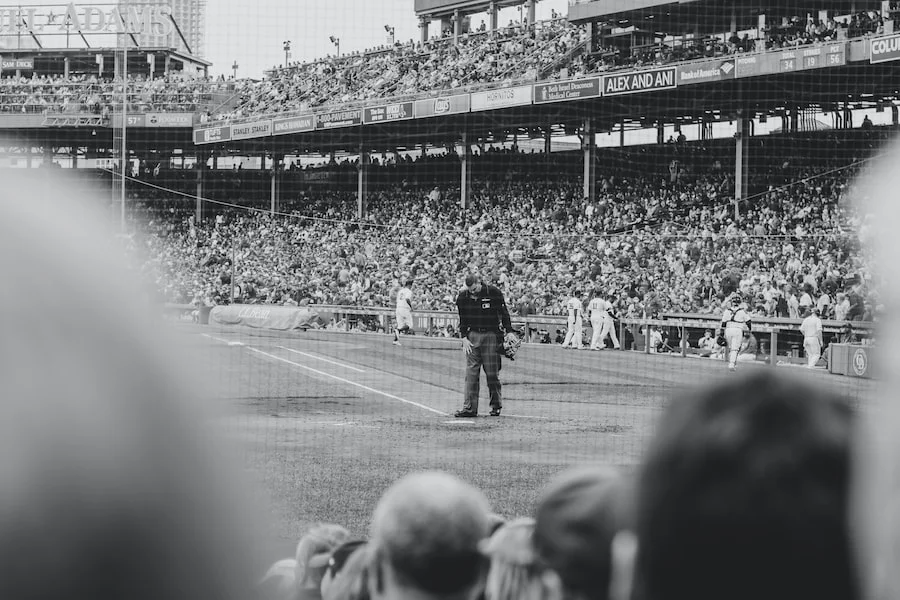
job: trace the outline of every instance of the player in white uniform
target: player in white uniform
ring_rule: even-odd
[[[604,321],[600,339],[601,348],[608,335],[613,343],[613,347],[617,350],[621,348],[619,340],[616,333],[614,317],[614,306],[611,301],[605,299]]]
[[[822,348],[823,324],[818,314],[819,310],[815,308],[807,312],[807,316],[803,319],[799,328],[804,336],[804,348],[807,359],[807,368],[814,368],[821,356]]]
[[[599,350],[603,349],[601,342],[601,333],[605,322],[606,308],[606,302],[600,295],[595,292],[588,304],[588,311],[592,329],[592,335],[590,345],[590,350]]]
[[[730,307],[726,308],[722,318],[721,327],[722,334],[725,338],[728,350],[728,368],[732,371],[736,371],[736,363],[743,339],[743,332],[751,329],[750,317],[742,303],[740,295],[736,293],[731,298],[730,303]]]
[[[579,290],[574,290],[571,297],[567,300],[566,304],[568,315],[567,323],[568,327],[567,333],[562,344],[563,348],[571,347],[577,349],[582,349],[583,307]]]
[[[401,287],[397,293],[395,314],[397,323],[394,333],[393,345],[401,345],[399,337],[400,333],[409,334],[413,334],[412,302],[413,293],[410,288],[411,283],[405,279],[401,281]]]
[[[603,350],[606,337],[610,336],[615,349],[620,349],[620,344],[615,331],[613,314],[612,316],[613,305],[608,301],[599,295],[596,295],[590,302],[588,308],[593,331],[590,347],[593,350]]]

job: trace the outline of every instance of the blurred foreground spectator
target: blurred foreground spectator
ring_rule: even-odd
[[[639,548],[634,582],[639,597],[656,600],[677,599],[711,600],[726,597],[737,600],[816,598],[842,600],[857,598],[857,581],[851,553],[848,514],[850,483],[850,456],[853,416],[848,405],[826,388],[770,371],[726,381],[676,398],[665,411],[640,471],[636,529]]]
[[[0,197],[0,269],[8,286],[0,298],[3,319],[0,420],[0,552],[4,565],[0,597],[26,599],[160,600],[247,599],[251,580],[256,533],[265,529],[246,500],[240,472],[227,466],[232,453],[204,428],[217,409],[201,402],[202,390],[186,373],[191,361],[154,327],[134,274],[128,272],[102,220],[92,211],[97,199],[85,199],[57,176],[46,175],[41,183],[7,172]]]
[[[482,492],[449,474],[437,472],[427,472],[409,475],[394,483],[383,495],[376,508],[372,520],[370,580],[370,592],[373,600],[417,599],[421,600],[451,598],[461,600],[475,600],[483,593],[487,562],[479,551],[479,543],[488,536],[490,507]]]

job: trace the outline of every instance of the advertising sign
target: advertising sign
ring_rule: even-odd
[[[609,96],[667,89],[672,89],[676,87],[676,68],[673,66],[645,71],[603,76],[603,96]]]
[[[758,54],[753,56],[739,57],[736,60],[736,77],[745,77],[754,76],[762,73],[761,65],[762,63],[762,56]]]
[[[314,129],[314,115],[303,115],[295,117],[276,119],[274,120],[272,129],[273,135],[282,135],[310,131]]]
[[[145,119],[145,126],[149,128],[178,127],[192,127],[194,116],[192,113],[147,113],[142,115]],[[129,119],[133,116],[130,114]]]
[[[870,62],[872,64],[891,61],[900,59],[900,34],[896,34],[876,39],[870,40]]]
[[[720,61],[709,61],[698,64],[687,64],[678,66],[677,71],[677,85],[694,84],[734,79],[736,74],[735,60]]]
[[[536,84],[532,87],[534,91],[533,100],[535,104],[583,99],[586,98],[595,98],[600,96],[600,77],[569,81],[564,81],[542,84]]]
[[[37,34],[64,34],[70,32],[89,35],[131,32],[129,33],[167,36],[174,31],[172,7],[167,4],[146,4],[126,6],[118,6],[112,3],[91,4],[60,3],[46,6],[26,5],[0,8],[0,35]]]
[[[470,96],[467,94],[456,95],[415,101],[414,106],[414,113],[417,118],[463,113],[470,111]]]
[[[230,141],[231,137],[231,126],[226,125],[224,126],[200,129],[194,131],[194,144],[205,144]]]
[[[272,134],[272,120],[264,120],[255,122],[236,124],[231,125],[231,140],[238,140],[251,138],[266,137]]]
[[[326,113],[315,115],[315,129],[327,129],[352,126],[361,124],[361,110],[349,110]]]
[[[532,98],[532,86],[529,85],[474,93],[471,94],[471,110],[475,111],[490,110],[521,105],[531,104]]]
[[[0,67],[3,70],[34,70],[34,57],[20,57],[18,58],[3,58],[0,62]]]
[[[410,119],[414,117],[413,110],[413,102],[404,102],[400,103],[368,108],[364,108],[363,119],[363,123],[377,123]]]

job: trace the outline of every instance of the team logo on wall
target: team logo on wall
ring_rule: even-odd
[[[858,376],[862,376],[866,373],[868,365],[868,360],[866,351],[861,348],[857,348],[853,355],[852,366],[854,373]]]

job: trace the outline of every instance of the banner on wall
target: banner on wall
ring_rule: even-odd
[[[676,70],[674,66],[644,71],[603,76],[603,96],[609,96],[676,88]]]
[[[210,323],[215,324],[249,327],[259,329],[269,329],[285,331],[299,329],[321,328],[331,320],[331,315],[306,308],[272,305],[255,305],[233,304],[213,307],[210,313]]]

